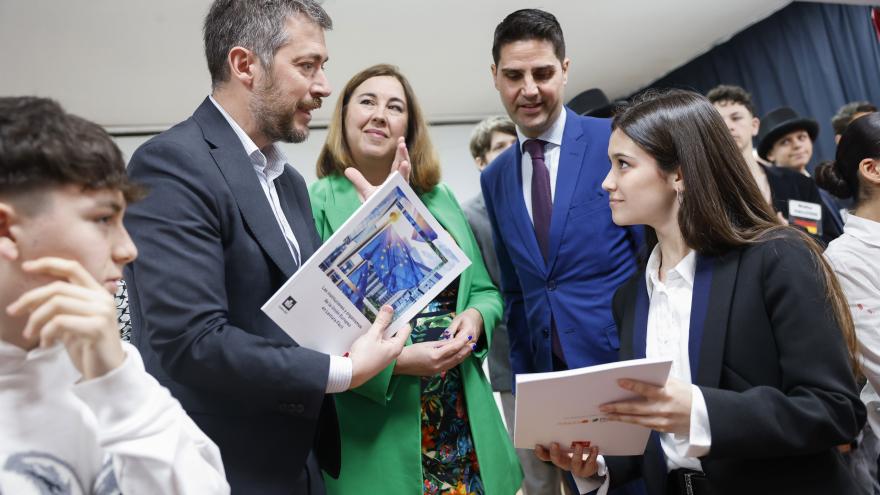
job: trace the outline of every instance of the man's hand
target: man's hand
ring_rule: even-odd
[[[609,420],[624,422],[644,426],[659,432],[683,435],[688,435],[690,431],[690,418],[692,402],[692,390],[690,385],[671,377],[663,387],[632,380],[619,380],[619,387],[637,393],[642,398],[602,405],[599,409],[606,414]]]
[[[23,334],[26,341],[39,337],[40,347],[49,347],[60,341],[64,344],[74,365],[86,380],[102,376],[121,365],[125,358],[118,330],[114,297],[77,262],[58,258],[47,257],[22,263],[22,270],[33,275],[44,275],[61,279],[27,291],[6,309],[11,316],[29,315]]]
[[[393,161],[390,168],[389,175],[396,171],[400,173],[405,182],[409,183],[411,168],[411,163],[404,137],[399,137],[397,147]],[[349,167],[345,169],[345,175],[355,187],[362,202],[366,201],[378,188],[370,183],[356,167]]]
[[[404,348],[399,357],[394,369],[394,375],[432,376],[448,370],[460,364],[472,351],[470,343],[464,338],[417,343]]]
[[[393,310],[389,305],[383,305],[375,321],[368,331],[353,343],[349,354],[352,364],[352,375],[350,388],[356,388],[364,383],[384,369],[399,356],[411,331],[411,327],[407,325],[399,330],[392,338],[384,338],[384,332],[392,320]]]
[[[549,449],[541,445],[536,445],[535,450],[535,455],[544,462],[549,461],[561,469],[569,471],[575,476],[583,478],[587,478],[596,475],[598,471],[598,464],[597,460],[599,451],[598,447],[590,447],[589,442],[578,442],[574,443],[572,453],[568,453],[562,450],[558,444],[554,442]]]

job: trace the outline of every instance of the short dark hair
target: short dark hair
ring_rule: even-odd
[[[471,154],[474,159],[480,158],[481,160],[490,151],[491,145],[491,137],[494,132],[501,132],[513,136],[517,136],[514,122],[507,116],[492,116],[483,120],[476,125],[471,134],[469,145]]]
[[[877,107],[868,101],[858,101],[848,103],[841,107],[831,120],[832,125],[835,135],[842,135],[856,114],[861,113],[871,113],[877,111]]]
[[[128,202],[138,200],[143,194],[143,189],[131,183],[127,175],[122,154],[109,135],[98,125],[74,115],[66,113],[58,103],[49,99],[34,97],[0,97],[0,195],[30,193],[43,188],[70,185],[78,185],[87,190],[111,189],[121,191]]]
[[[206,59],[214,88],[229,79],[229,72],[226,61],[229,51],[234,47],[239,46],[249,49],[255,53],[264,67],[271,68],[274,54],[289,41],[286,36],[285,25],[287,18],[301,14],[325,30],[332,30],[332,20],[320,4],[313,0],[214,0],[204,22],[203,31]]]
[[[549,41],[553,46],[555,55],[562,62],[565,57],[565,44],[562,30],[555,16],[547,12],[536,9],[521,9],[510,14],[495,28],[492,52],[495,65],[499,62],[501,48],[506,44],[518,41],[535,40]]]
[[[726,103],[730,103],[739,104],[743,106],[750,112],[753,117],[758,116],[752,102],[751,94],[741,87],[733,85],[719,85],[712,89],[706,94],[706,98],[713,104]]]

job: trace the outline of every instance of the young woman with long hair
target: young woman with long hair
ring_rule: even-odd
[[[645,267],[616,292],[613,309],[621,337],[621,358],[664,357],[673,361],[669,380],[662,387],[623,379],[620,385],[641,398],[602,406],[609,420],[641,425],[655,430],[643,456],[598,458],[601,446],[577,447],[571,457],[555,445],[536,453],[581,477],[581,485],[618,484],[642,475],[650,494],[855,493],[856,487],[834,446],[852,441],[864,423],[865,411],[856,391],[853,325],[844,296],[819,247],[806,234],[780,223],[760,192],[719,113],[699,94],[678,90],[648,94],[615,116],[608,152],[613,167],[604,181],[615,224],[648,226],[650,256]]]

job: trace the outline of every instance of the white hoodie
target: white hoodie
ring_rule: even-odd
[[[127,494],[226,494],[230,492],[217,446],[193,423],[170,393],[145,371],[141,357],[133,346],[123,342],[126,358],[120,367],[96,379],[83,381],[62,345],[28,351],[0,340],[0,493],[19,494]]]

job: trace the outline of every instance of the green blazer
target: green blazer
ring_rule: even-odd
[[[377,376],[357,389],[335,395],[342,443],[341,472],[338,480],[324,474],[328,494],[379,493],[394,495],[422,495],[423,487],[421,456],[421,394],[419,377],[392,374],[393,364]],[[460,364],[467,410],[483,483],[488,495],[511,495],[520,488],[522,472],[494,400],[491,388],[481,366],[492,338],[492,332],[502,313],[502,302],[499,292],[492,284],[465,216],[449,188],[442,184],[420,197],[429,210],[449,233],[473,263],[460,276],[456,313],[472,308],[477,309],[484,319],[484,330],[476,352]],[[354,187],[343,175],[333,175],[319,180],[310,186],[309,191],[315,223],[320,236],[325,240],[348,219],[361,204]]]

